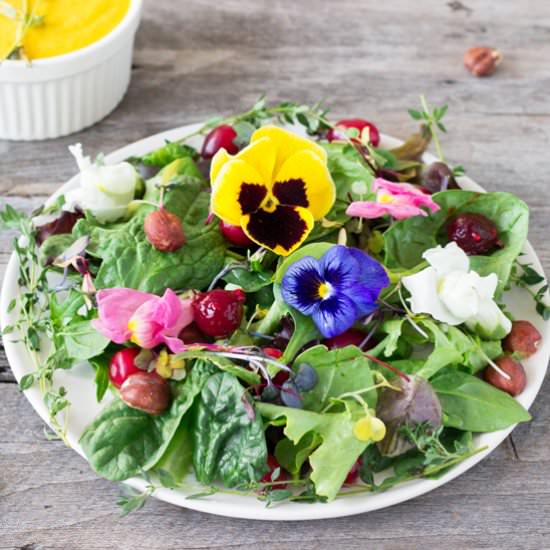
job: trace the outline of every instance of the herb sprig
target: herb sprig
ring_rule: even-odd
[[[424,95],[420,95],[420,99],[422,110],[409,109],[408,111],[411,117],[415,120],[424,120],[432,136],[438,157],[443,163],[445,160],[438,134],[438,130],[444,133],[447,131],[445,126],[442,121],[442,120],[448,109],[448,105],[447,104],[431,109]]]
[[[545,281],[544,276],[540,274],[529,264],[523,264],[516,261],[512,268],[510,279],[510,283],[513,283],[517,286],[525,289],[532,297],[535,303],[536,312],[546,321],[550,319],[550,305],[547,304],[546,297],[549,287],[547,283],[540,285]],[[535,290],[531,287],[541,285]]]

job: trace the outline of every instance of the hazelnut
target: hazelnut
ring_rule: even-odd
[[[510,332],[503,341],[503,347],[505,351],[516,354],[522,358],[527,358],[534,354],[537,350],[542,338],[540,332],[536,329],[532,323],[526,320],[512,321],[512,328]]]
[[[122,385],[120,389],[120,397],[130,407],[141,410],[152,415],[159,415],[168,409],[171,399],[171,393],[169,383],[154,372],[139,372],[128,377]]]
[[[464,56],[464,64],[467,70],[475,76],[478,77],[491,75],[502,59],[501,53],[495,49],[487,47],[474,47],[467,50]]]
[[[509,379],[506,378],[493,367],[491,365],[487,366],[484,372],[484,379],[490,384],[503,391],[508,393],[513,396],[520,394],[525,388],[527,381],[525,370],[521,363],[510,356],[503,356],[495,360],[496,365],[505,373],[508,375]]]
[[[147,215],[144,221],[144,228],[145,234],[150,243],[158,250],[165,252],[173,252],[182,247],[185,243],[185,237],[182,226],[181,220],[174,214],[161,207],[160,209]]]

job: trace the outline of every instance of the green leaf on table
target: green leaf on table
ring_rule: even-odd
[[[352,432],[356,416],[348,411],[337,413],[319,413],[265,403],[258,403],[257,408],[264,418],[274,421],[285,419],[284,435],[297,446],[302,438],[309,433],[316,434],[322,441],[309,456],[309,460],[312,470],[310,478],[315,485],[317,495],[333,500],[342,486],[349,471],[368,444],[357,439]],[[362,410],[357,410],[357,414],[364,414]]]
[[[512,266],[521,251],[527,237],[529,211],[527,205],[515,195],[503,192],[482,193],[460,190],[451,190],[434,194],[433,199],[441,207],[439,211],[428,216],[416,216],[392,224],[385,234],[385,265],[391,269],[399,268],[410,269],[418,265],[422,260],[423,252],[440,244],[444,245],[448,240],[445,233],[445,226],[452,217],[461,213],[477,213],[485,216],[495,223],[502,246],[487,255],[479,255],[469,256],[470,268],[483,276],[495,272],[499,280],[497,293],[503,290],[509,278]]]
[[[193,463],[197,479],[202,483],[209,484],[218,479],[227,487],[244,486],[259,480],[267,471],[267,451],[262,419],[257,415],[248,395],[235,376],[225,372],[219,372],[210,377],[202,389],[200,396],[194,408],[194,421],[192,429],[193,443]]]
[[[173,400],[169,409],[163,415],[154,416],[128,406],[118,398],[108,404],[85,429],[80,439],[80,443],[91,466],[97,473],[110,480],[124,480],[152,468],[164,453],[170,443],[184,416],[201,390],[204,384],[216,369],[209,362],[197,361],[193,367],[189,376],[173,385]]]
[[[316,345],[297,356],[294,363],[296,369],[301,363],[307,363],[317,371],[318,379],[317,383],[312,390],[301,393],[305,409],[320,412],[330,403],[331,399],[336,398],[345,393],[366,389],[373,386],[374,382],[370,366],[370,362],[357,346],[348,346],[329,351],[324,345]],[[360,394],[372,409],[376,406],[377,392],[375,390]]]
[[[520,403],[506,393],[476,377],[461,371],[453,370],[441,374],[433,379],[431,383],[440,400],[444,414],[443,425],[473,432],[490,432],[503,429],[519,422],[524,422],[530,420],[531,416]]]

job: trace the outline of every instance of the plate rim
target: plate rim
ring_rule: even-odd
[[[492,440],[487,449],[454,466],[451,471],[438,479],[419,479],[401,484],[383,493],[369,493],[340,497],[329,503],[304,504],[287,502],[269,508],[253,496],[217,494],[228,498],[214,500],[210,496],[203,499],[186,499],[186,493],[178,489],[157,488],[151,496],[181,507],[227,517],[260,520],[288,521],[333,518],[354,515],[389,507],[422,495],[453,480],[480,462],[498,447],[514,429],[514,425],[508,428],[482,435]],[[196,123],[181,126],[151,135],[117,149],[104,157],[108,164],[122,161],[131,156],[140,156],[163,145],[166,140],[175,141],[195,131],[203,125]],[[17,278],[17,256],[12,252],[5,271],[0,299],[0,326],[4,327],[10,323],[10,316],[7,312],[7,306],[12,297]],[[536,355],[542,354],[537,361],[545,364],[536,380],[528,384],[529,393],[522,399],[518,399],[526,408],[530,407],[538,395],[547,370],[550,356],[550,320],[544,323],[546,337]],[[21,344],[14,343],[3,337],[6,355],[12,371],[18,382],[25,372],[24,363],[29,351]],[[48,426],[48,414],[37,387],[23,392],[33,408]],[[544,271],[539,258],[528,240],[524,248],[535,268],[544,275]],[[63,183],[46,201],[46,205],[77,182],[78,174]],[[484,192],[483,188],[467,176],[462,176],[457,180],[467,189]],[[123,482],[141,492],[146,489],[148,482],[141,478],[132,478]],[[381,144],[392,148],[404,142],[400,139],[381,133]],[[72,448],[86,460],[75,434],[68,431],[67,437]],[[423,160],[430,163],[438,159],[430,153],[424,153]],[[299,126],[290,126],[294,131],[303,132]]]

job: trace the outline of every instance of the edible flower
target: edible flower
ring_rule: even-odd
[[[264,126],[253,133],[250,144],[236,155],[229,155],[225,149],[220,149],[213,158],[210,173],[212,185],[211,210],[226,223],[240,226],[252,241],[285,257],[300,246],[312,229],[315,221],[324,217],[330,210],[335,200],[335,188],[327,167],[327,155],[323,148],[312,141],[276,126]]]
[[[483,277],[474,271],[470,271],[468,255],[454,242],[450,242],[444,248],[440,246],[424,251],[423,258],[431,265],[418,273],[403,278],[402,283],[411,294],[410,305],[413,313],[427,313],[435,319],[450,325],[464,324],[482,337],[490,339],[501,339],[511,330],[511,322],[503,313],[493,299],[498,282],[498,278],[495,272]]]
[[[383,440],[386,434],[386,427],[383,421],[375,416],[369,414],[356,421],[353,426],[353,434],[359,441],[366,442],[370,441],[377,442]]]
[[[81,143],[68,147],[75,158],[80,170],[79,186],[65,193],[65,203],[62,209],[73,212],[77,207],[91,211],[100,223],[113,222],[125,215],[129,203],[133,200],[136,186],[140,178],[133,166],[127,162],[123,162],[113,165],[103,165],[100,159],[92,162],[89,156],[84,156]]]
[[[171,289],[167,289],[162,297],[128,288],[113,288],[99,290],[96,295],[99,317],[91,323],[102,334],[114,342],[120,344],[130,341],[143,348],[150,349],[164,343],[174,353],[184,352],[185,346],[178,336],[182,329],[192,322],[193,316],[191,304],[193,299],[180,299]]]
[[[378,308],[376,302],[382,289],[389,284],[388,276],[381,265],[361,250],[340,245],[336,245],[331,248],[319,259],[307,255],[291,265],[282,279],[281,290],[284,301],[306,316],[311,316],[320,333],[326,338],[334,337],[346,331],[359,319],[368,315]]]
[[[418,188],[410,184],[404,183],[396,183],[387,181],[382,178],[376,178],[373,183],[372,189],[376,192],[376,201],[357,201],[350,204],[346,211],[349,216],[358,217],[369,219],[374,219],[387,214],[398,220],[402,220],[416,215],[427,216],[428,214],[422,207],[430,209],[433,213],[440,209],[438,204],[434,202],[430,195],[425,193]]]

